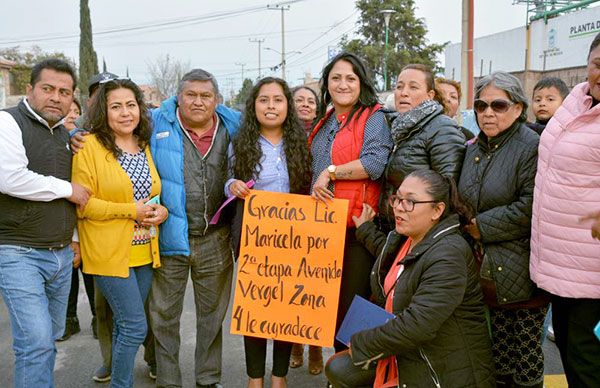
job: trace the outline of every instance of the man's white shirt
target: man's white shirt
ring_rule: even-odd
[[[4,111],[0,111],[0,192],[7,195],[27,200],[48,202],[60,198],[69,198],[72,194],[72,187],[70,182],[54,177],[39,174],[28,169],[28,161],[22,139],[22,132],[12,115]],[[31,109],[25,98],[24,101],[25,105],[38,121],[45,125],[51,131],[62,124],[63,119],[51,128],[46,121]]]

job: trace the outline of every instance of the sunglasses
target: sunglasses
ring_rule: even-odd
[[[130,78],[126,77],[120,77],[116,78],[108,78],[100,80],[98,83],[100,85],[113,81],[119,81],[130,80]]]
[[[508,100],[502,99],[497,99],[488,104],[486,101],[477,98],[474,102],[474,109],[477,113],[482,114],[489,106],[495,113],[503,113],[507,112],[512,105],[516,105],[514,103]]]

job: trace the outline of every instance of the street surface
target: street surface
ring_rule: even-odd
[[[56,361],[55,376],[56,388],[108,387],[108,384],[95,383],[91,378],[95,370],[102,363],[97,341],[93,339],[90,326],[91,316],[82,280],[80,286],[78,314],[82,331],[66,341],[57,343],[58,352]],[[195,383],[193,375],[194,365],[195,333],[195,318],[193,296],[191,283],[188,283],[181,322],[181,351],[180,360],[185,387],[194,387]],[[229,334],[229,318],[224,325],[223,371],[222,384],[225,388],[245,387],[246,379],[244,353],[242,337]],[[12,340],[8,315],[3,300],[0,304],[0,387],[7,388],[12,386],[14,358],[12,348]],[[563,374],[558,351],[554,343],[545,340],[544,347],[546,358],[546,388],[566,388],[567,386],[563,376],[553,376]],[[296,388],[315,388],[325,387],[325,375],[313,376],[308,373],[307,367],[308,363],[305,359],[305,365],[297,369],[290,369],[288,376],[288,386]],[[148,377],[148,369],[143,360],[143,351],[139,351],[137,356],[135,372],[135,387],[154,387],[154,381]],[[333,348],[323,350],[325,360],[333,353]],[[271,348],[267,354],[267,374],[270,369]]]

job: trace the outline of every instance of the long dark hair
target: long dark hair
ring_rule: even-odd
[[[133,92],[140,111],[140,121],[138,125],[134,130],[133,134],[137,136],[138,145],[143,151],[149,143],[151,135],[151,127],[147,107],[144,101],[142,92],[134,82],[128,79],[115,79],[102,84],[100,88],[94,95],[92,101],[84,128],[90,128],[91,133],[95,134],[102,145],[117,158],[123,151],[115,144],[115,136],[112,129],[108,125],[108,113],[107,96],[112,91],[121,88],[129,89]]]
[[[327,107],[332,103],[332,98],[328,90],[328,78],[332,69],[337,62],[342,60],[351,64],[354,73],[358,76],[360,83],[360,91],[358,101],[351,110],[346,122],[350,122],[354,114],[358,113],[367,107],[371,107],[378,103],[378,99],[375,88],[373,84],[370,76],[366,67],[360,58],[354,54],[347,52],[342,52],[332,59],[324,68],[322,72],[321,85],[320,89],[321,97],[317,113],[317,121],[325,116]]]
[[[412,172],[405,178],[412,177],[419,179],[428,186],[426,191],[432,198],[435,202],[443,202],[445,205],[445,209],[441,219],[443,219],[450,214],[454,213],[458,214],[461,225],[468,225],[475,214],[472,210],[462,199],[453,178],[444,176],[433,170],[427,169],[420,169]]]
[[[304,131],[297,116],[291,92],[286,82],[279,78],[267,77],[260,80],[254,85],[250,95],[246,101],[244,117],[239,131],[233,141],[233,147],[235,158],[233,165],[234,177],[246,181],[252,179],[256,179],[262,168],[261,161],[263,155],[259,144],[260,126],[256,116],[255,103],[262,85],[276,83],[282,87],[288,106],[287,116],[282,125],[284,147],[290,183],[290,193],[308,194],[312,175],[311,168],[312,162]]]

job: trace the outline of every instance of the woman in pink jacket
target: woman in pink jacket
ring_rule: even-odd
[[[530,270],[531,278],[541,288],[552,294],[553,320],[555,336],[568,382],[570,387],[597,387],[600,377],[600,343],[592,332],[600,317],[600,236],[591,230],[594,220],[600,213],[589,215],[590,212],[600,210],[600,103],[600,33],[592,41],[588,57],[588,81],[575,86],[548,124],[541,137],[539,148],[538,168],[535,183],[532,224]]]

